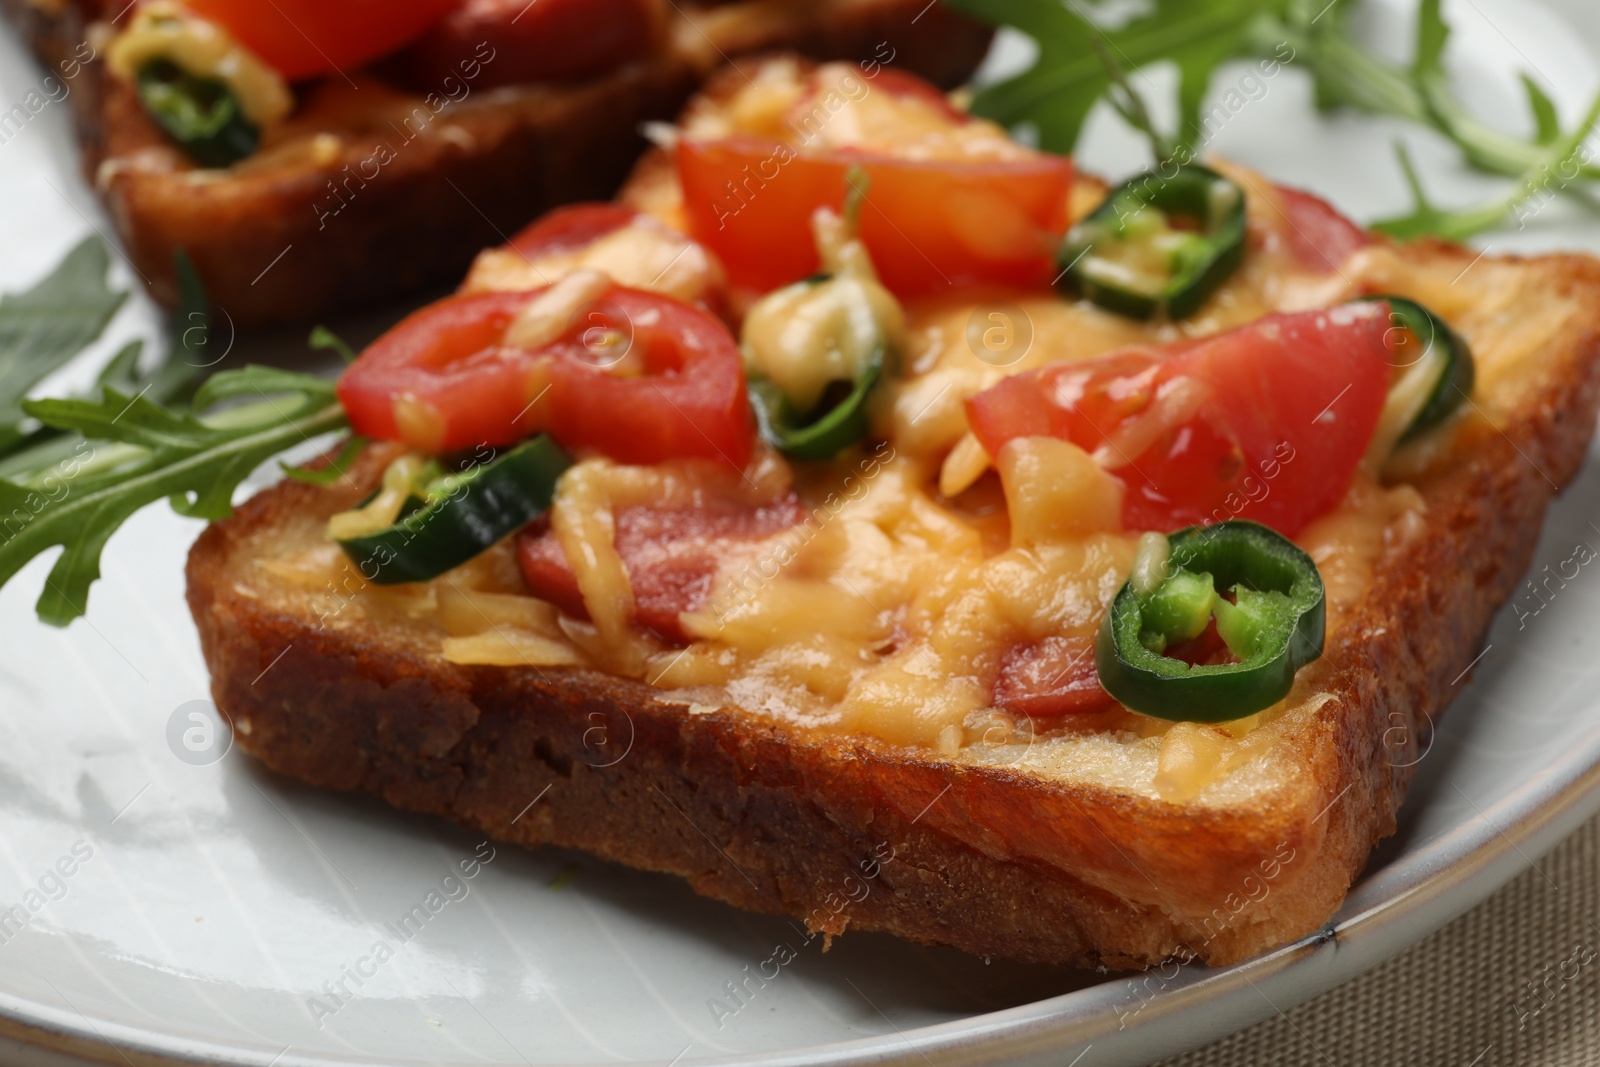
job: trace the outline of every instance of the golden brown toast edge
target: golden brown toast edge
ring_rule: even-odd
[[[101,61],[87,62],[70,84],[85,175],[105,201],[130,259],[160,302],[173,306],[179,299],[172,253],[184,248],[199,270],[211,302],[242,328],[308,321],[458,280],[477,250],[502,242],[535,216],[563,202],[610,197],[644,147],[640,124],[673,117],[710,71],[706,63],[756,50],[796,48],[821,58],[882,59],[885,41],[895,50],[895,65],[953,87],[967,77],[986,53],[990,32],[940,6],[918,18],[927,0],[823,0],[813,4],[749,0],[717,10],[713,32],[697,50],[676,48],[582,86],[500,89],[443,109],[424,135],[411,139],[382,119],[410,113],[387,99],[332,152],[300,154],[269,166],[246,166],[200,179],[144,112],[131,85],[108,76]],[[0,6],[42,60],[54,70],[90,35],[81,0],[48,10],[27,0],[0,0]],[[160,162],[154,170],[128,164],[136,158]]]
[[[1298,719],[1278,743],[1304,773],[1277,794],[1232,807],[1170,803],[1005,768],[964,765],[864,738],[807,738],[735,711],[687,707],[683,696],[594,672],[456,666],[405,628],[327,626],[262,594],[251,566],[257,547],[355,503],[376,481],[385,456],[371,449],[353,472],[358,486],[320,488],[289,482],[263,492],[200,537],[188,560],[188,595],[219,706],[235,723],[239,745],[275,770],[328,788],[365,790],[403,808],[441,815],[508,842],[572,846],[627,865],[685,876],[696,891],[754,911],[794,915],[828,934],[856,927],[1018,960],[1139,966],[1190,954],[1215,965],[1232,962],[1316,931],[1335,911],[1377,841],[1391,833],[1421,745],[1473,662],[1492,617],[1528,567],[1550,498],[1575,474],[1593,433],[1600,391],[1600,263],[1583,255],[1483,260],[1484,284],[1518,286],[1530,314],[1557,306],[1564,314],[1514,414],[1498,429],[1484,425],[1446,470],[1419,485],[1428,508],[1422,533],[1381,558],[1367,596],[1329,641],[1323,687],[1339,698]],[[1423,242],[1406,255],[1453,271],[1473,262],[1469,251]],[[853,900],[863,867],[892,849],[863,898]]]

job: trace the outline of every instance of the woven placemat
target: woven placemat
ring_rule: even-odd
[[[1595,1067],[1600,1064],[1600,819],[1591,821],[1488,900],[1395,959],[1296,1008],[1188,1054],[1162,1062],[1161,1067],[1363,1067],[1413,1065],[1449,1067]]]

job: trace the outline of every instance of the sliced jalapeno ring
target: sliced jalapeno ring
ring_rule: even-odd
[[[245,118],[240,104],[233,91],[220,81],[194,76],[169,60],[156,60],[141,68],[137,78],[137,88],[141,102],[152,119],[175,140],[194,161],[205,167],[224,168],[255,153],[259,146],[259,130]]]
[[[437,479],[410,502],[396,523],[372,534],[340,540],[341,547],[368,580],[381,585],[430,580],[471,559],[541,515],[549,507],[559,477],[571,464],[570,458],[546,435],[540,435],[487,462]]]
[[[752,376],[747,387],[762,437],[775,448],[794,459],[825,460],[833,457],[865,437],[868,431],[866,402],[869,395],[881,377],[884,363],[884,350],[880,345],[867,360],[847,394],[834,403],[825,395],[819,407],[821,412],[797,413],[787,395],[772,380]]]
[[[1441,317],[1417,302],[1393,295],[1373,295],[1360,298],[1365,301],[1385,302],[1389,305],[1392,325],[1410,334],[1421,350],[1415,357],[1406,359],[1405,368],[1390,390],[1396,402],[1416,404],[1418,394],[1425,395],[1411,420],[1399,437],[1400,442],[1408,441],[1441,424],[1471,396],[1475,381],[1475,362],[1469,346]]]
[[[1245,194],[1238,185],[1207,167],[1186,163],[1170,176],[1153,170],[1127,181],[1067,233],[1060,250],[1061,286],[1109,310],[1133,318],[1179,320],[1195,312],[1243,260],[1246,231]]]
[[[748,311],[741,332],[750,401],[763,439],[789,457],[806,460],[829,460],[868,435],[867,401],[893,355],[904,346],[905,318],[899,302],[879,281],[868,250],[859,237],[859,216],[870,178],[859,166],[850,168],[842,213],[820,209],[811,218],[821,271],[766,295]]]
[[[1271,706],[1289,693],[1297,670],[1321,655],[1325,628],[1324,585],[1314,561],[1300,548],[1268,527],[1240,519],[1205,527],[1189,527],[1170,536],[1165,578],[1145,595],[1139,595],[1130,579],[1114,597],[1097,641],[1096,660],[1101,685],[1121,704],[1144,715],[1176,721],[1221,722],[1241,718]],[[1174,643],[1197,636],[1214,617],[1222,641],[1239,662],[1193,665],[1163,652]]]
[[[899,309],[883,306],[893,300],[871,277],[822,273],[780,289],[760,301],[746,318],[743,334],[749,396],[763,439],[789,457],[806,460],[828,460],[862,439],[868,433],[867,400],[884,373],[889,351],[889,334],[898,329]]]

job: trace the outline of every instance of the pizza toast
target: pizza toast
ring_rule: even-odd
[[[193,262],[211,303],[241,328],[309,321],[454,281],[480,247],[495,244],[555,204],[610,196],[645,146],[641,124],[671,118],[709,73],[736,56],[774,48],[802,49],[820,57],[896,63],[950,87],[963,81],[986,53],[990,33],[952,12],[904,0],[769,0],[660,6],[665,25],[646,54],[592,76],[542,85],[499,76],[515,58],[483,50],[443,76],[401,77],[382,63],[293,86],[294,108],[253,155],[225,169],[200,168],[152,121],[133,82],[110,71],[105,56],[133,6],[8,0],[1,6],[52,76],[62,78],[74,106],[85,176],[106,203],[126,253],[159,302],[176,307],[181,293],[173,255],[180,250]]]
[[[1247,191],[1252,261],[1207,304],[1245,316],[1377,290],[1428,303],[1470,344],[1479,368],[1470,405],[1444,429],[1400,449],[1378,472],[1353,482],[1333,510],[1298,535],[1328,583],[1326,647],[1272,711],[1218,727],[1109,718],[971,718],[910,741],[888,729],[828,729],[730,696],[730,687],[676,680],[683,651],[670,646],[641,673],[606,669],[579,651],[525,665],[444,654],[449,642],[483,636],[523,609],[529,573],[506,544],[429,584],[370,587],[326,541],[328,519],[367,500],[402,447],[372,446],[333,485],[279,484],[204,533],[188,559],[188,594],[219,707],[232,721],[239,746],[274,770],[323,787],[372,793],[399,807],[443,816],[501,840],[578,848],[622,864],[682,876],[699,892],[754,911],[795,916],[824,938],[859,928],[1016,960],[1137,967],[1174,959],[1224,965],[1321,930],[1395,820],[1434,722],[1463,685],[1493,617],[1527,570],[1548,503],[1582,463],[1600,405],[1600,264],[1587,256],[1492,257],[1433,240],[1398,244],[1365,236],[1290,285],[1281,279],[1303,227],[1286,227],[1287,211],[1322,213],[1326,206],[1218,162]],[[684,202],[665,150],[643,160],[621,201],[681,226]],[[889,484],[919,440],[904,431],[861,460],[860,478]],[[682,129],[720,118],[737,85],[724,78],[690,108]],[[911,331],[929,337],[963,317],[911,306]],[[1105,184],[1079,175],[1072,199],[1086,206],[1105,197]],[[846,621],[810,616],[802,625],[822,634]],[[846,525],[837,510],[813,513],[821,524]],[[561,633],[594,636],[565,617]],[[1289,463],[1283,477],[1316,478]]]

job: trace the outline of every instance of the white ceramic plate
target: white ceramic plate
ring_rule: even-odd
[[[707,1002],[796,936],[785,920],[751,916],[696,897],[681,883],[554,850],[491,849],[450,825],[271,777],[237,753],[200,765],[175,755],[208,684],[182,596],[182,559],[199,525],[151,508],[112,541],[88,619],[63,632],[42,627],[31,613],[47,564],[38,560],[0,596],[0,914],[18,904],[27,923],[0,932],[0,1048],[12,1062],[145,1059],[259,1065],[477,1063],[1048,1064],[1111,1067],[1187,1048],[1308,998],[1397,952],[1491,892],[1600,806],[1600,660],[1581,646],[1600,621],[1600,580],[1583,571],[1550,599],[1506,614],[1424,760],[1397,837],[1384,846],[1327,933],[1232,969],[1126,979],[985,961],[854,933],[824,956],[811,944],[732,1016],[715,1017]],[[1397,212],[1406,202],[1388,147],[1399,126],[1366,120],[1311,121],[1307,85],[1292,69],[1254,89],[1238,69],[1218,79],[1218,94],[1239,83],[1254,97],[1223,125],[1212,147],[1285,181],[1318,189],[1360,218]],[[36,115],[0,140],[0,289],[30,282],[91,226],[109,229],[78,175],[64,104],[45,95]],[[1505,0],[1451,3],[1462,80],[1494,118],[1517,123],[1515,72],[1530,66],[1569,117],[1581,111],[1599,78],[1580,37],[1541,7]],[[1535,566],[1568,561],[1578,543],[1600,546],[1600,470],[1592,463],[1553,512]],[[1487,238],[1494,251],[1600,246],[1600,226],[1557,204],[1522,231]],[[1471,200],[1495,186],[1460,173],[1447,146],[1409,133],[1440,197]],[[1101,115],[1092,125],[1085,164],[1112,173],[1138,165],[1138,143]],[[11,37],[0,38],[0,104],[48,87]],[[1405,3],[1377,9],[1369,32],[1403,55]],[[143,302],[125,312],[102,349],[155,323]],[[408,937],[391,926],[420,903],[429,919]]]

